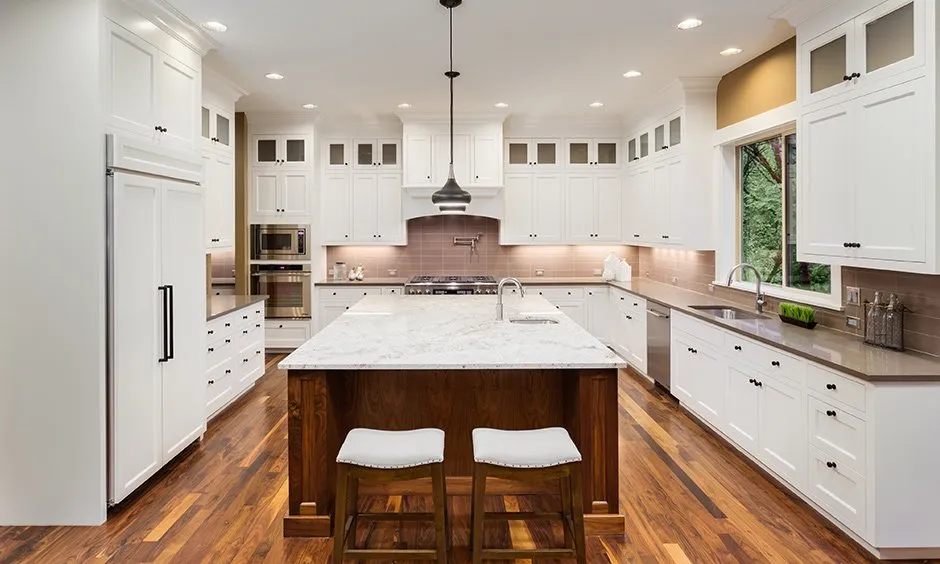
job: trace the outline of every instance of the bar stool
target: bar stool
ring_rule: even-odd
[[[360,560],[372,559],[417,560],[435,560],[439,563],[446,563],[450,540],[450,530],[446,509],[446,490],[443,467],[444,457],[444,431],[437,429],[422,429],[402,432],[365,429],[353,429],[348,435],[337,456],[337,488],[334,519],[334,564],[342,564],[344,558]],[[383,482],[415,480],[429,477],[432,481],[434,513],[357,513],[358,485],[360,479]],[[436,549],[356,549],[354,544],[357,520],[370,521],[435,521]]]
[[[473,564],[480,564],[483,560],[500,559],[554,558],[575,558],[579,564],[585,564],[586,560],[581,469],[581,454],[565,429],[556,428],[522,431],[511,431],[480,428],[473,430],[474,472],[472,484],[472,526],[471,537]],[[487,476],[519,481],[542,481],[552,479],[559,479],[563,511],[559,513],[484,513],[485,484]],[[483,549],[483,520],[531,520],[562,519],[565,536],[565,548],[535,549]]]

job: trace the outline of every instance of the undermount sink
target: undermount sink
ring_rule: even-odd
[[[516,324],[531,325],[557,324],[559,323],[556,319],[540,318],[520,318],[518,319],[511,319],[510,323]]]
[[[733,320],[761,319],[763,316],[754,312],[747,311],[732,307],[717,305],[694,305],[689,308],[722,319]]]

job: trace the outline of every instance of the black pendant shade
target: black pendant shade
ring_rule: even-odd
[[[444,73],[450,83],[450,163],[448,180],[442,188],[432,194],[432,203],[437,206],[442,214],[454,214],[465,213],[466,209],[472,198],[471,194],[460,187],[455,178],[454,169],[454,80],[461,74],[453,70],[453,8],[462,4],[462,0],[440,0],[441,5],[448,9],[450,17],[450,70]]]

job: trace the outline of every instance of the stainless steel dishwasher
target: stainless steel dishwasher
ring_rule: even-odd
[[[671,337],[670,332],[670,309],[648,301],[647,314],[647,359],[649,376],[653,378],[655,382],[668,390],[670,389],[670,373],[671,369],[670,350]]]

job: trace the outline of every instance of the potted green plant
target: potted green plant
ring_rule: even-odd
[[[815,320],[815,310],[811,307],[790,303],[784,302],[779,305],[779,316],[782,322],[794,325],[808,329],[812,329],[818,324]]]

